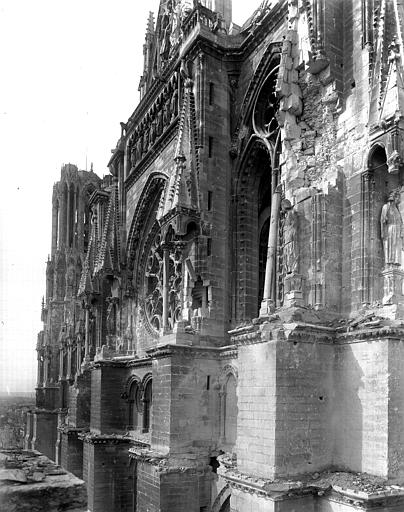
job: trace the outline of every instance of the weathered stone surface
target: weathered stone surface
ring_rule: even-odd
[[[400,2],[385,2],[382,9],[366,1],[263,2],[243,27],[231,27],[231,1],[217,2],[162,2],[157,21],[149,17],[144,50],[144,72],[140,81],[141,102],[125,123],[108,165],[112,174],[102,180],[69,164],[64,166],[53,196],[52,252],[47,268],[47,294],[42,315],[45,327],[38,340],[39,367],[36,409],[29,414],[26,441],[86,480],[90,512],[117,510],[202,512],[291,511],[402,510],[404,471],[404,319],[402,223],[404,216],[404,100],[402,50],[404,9]],[[57,468],[38,467],[27,476],[26,489],[32,480],[64,477]],[[391,43],[390,27],[395,27],[401,34]]]
[[[17,512],[33,511],[38,512],[45,510],[52,512],[63,510],[70,511],[83,512],[87,510],[87,502],[86,491],[84,482],[73,475],[63,470],[38,452],[30,451],[14,451],[3,452],[4,457],[1,462],[4,468],[0,468],[0,478],[2,482],[0,489],[0,501],[1,509]]]

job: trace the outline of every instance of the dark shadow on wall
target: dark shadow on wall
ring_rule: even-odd
[[[335,392],[334,399],[335,403],[334,410],[332,417],[332,422],[334,434],[334,464],[337,468],[352,471],[362,471],[363,457],[362,453],[363,449],[363,409],[360,397],[360,392],[364,385],[363,380],[364,375],[360,366],[357,361],[357,356],[354,352],[352,345],[346,344],[336,347],[334,372],[335,378]]]

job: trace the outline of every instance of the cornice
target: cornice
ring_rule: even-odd
[[[129,368],[133,368],[150,366],[152,365],[152,361],[151,357],[148,356],[148,357],[136,359],[133,359],[126,362],[126,366]]]
[[[159,473],[164,474],[170,474],[174,473],[181,474],[186,473],[196,475],[203,475],[211,472],[211,466],[189,466],[173,464],[169,455],[160,453],[148,448],[142,448],[139,446],[133,446],[128,451],[129,457],[132,459],[155,466]],[[188,461],[184,461],[185,465]]]
[[[385,325],[377,328],[373,328],[354,330],[348,332],[340,333],[336,335],[336,342],[339,344],[348,344],[355,343],[366,342],[370,340],[382,339],[383,338],[403,340],[404,338],[404,327],[396,326],[387,326]]]
[[[237,345],[230,345],[228,346],[222,347],[220,353],[219,357],[222,359],[237,359],[238,357],[238,349]]]
[[[104,360],[92,361],[89,365],[89,369],[98,369],[108,367],[121,368],[125,368],[127,365],[127,361],[121,361],[112,359],[110,360]]]
[[[262,478],[254,478],[238,471],[236,467],[227,466],[222,470],[218,470],[219,475],[233,488],[249,494],[254,494],[258,497],[273,501],[282,501],[286,499],[299,498],[310,495],[317,498],[355,506],[355,510],[363,509],[370,510],[385,506],[395,506],[404,503],[404,488],[386,483],[378,485],[370,484],[373,491],[346,488],[338,485],[340,478],[341,484],[347,483],[353,478],[352,474],[340,472],[327,472],[313,475],[313,480],[310,481],[310,474],[305,478],[293,480],[279,479],[275,481]],[[365,483],[363,488],[367,488],[366,481],[370,475],[363,474]],[[356,473],[356,479],[360,481],[362,477],[362,473]]]
[[[78,434],[78,437],[86,443],[95,445],[98,444],[128,444],[132,442],[131,438],[126,436],[117,434],[113,434],[107,435],[84,432],[85,433]]]
[[[171,357],[175,355],[189,356],[193,357],[202,358],[210,358],[214,359],[215,357],[220,355],[222,348],[220,347],[205,347],[189,345],[173,344],[165,344],[150,349],[146,351],[150,357],[154,359],[158,359],[167,357]]]
[[[83,427],[82,428],[69,426],[70,425],[62,425],[57,427],[58,431],[64,434],[71,435],[77,435],[81,433],[85,433],[89,430]]]

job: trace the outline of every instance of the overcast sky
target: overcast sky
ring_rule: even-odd
[[[36,357],[35,348],[37,333],[42,327],[40,320],[41,299],[45,292],[45,263],[50,250],[51,230],[51,197],[53,183],[59,180],[61,164],[71,162],[84,169],[94,162],[94,169],[101,177],[108,172],[106,165],[120,133],[119,121],[126,121],[138,103],[138,84],[143,62],[142,46],[149,11],[156,13],[160,1],[118,0],[0,0],[0,161],[2,177],[0,207],[0,392],[33,390],[36,380]],[[259,4],[261,0],[233,0],[233,21],[241,25]]]

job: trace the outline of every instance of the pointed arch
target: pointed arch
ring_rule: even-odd
[[[268,76],[274,69],[278,70],[282,48],[282,42],[271,42],[268,46],[262,57],[260,62],[254,72],[243,98],[239,116],[236,124],[235,133],[238,134],[242,125],[251,126],[252,111],[262,87]]]
[[[268,145],[264,143],[260,137],[252,136],[241,161],[235,183],[234,206],[235,236],[234,252],[235,256],[233,280],[233,315],[237,321],[248,321],[257,316],[260,302],[262,298],[265,275],[265,266],[270,214],[271,199],[275,180]]]
[[[139,271],[146,256],[146,249],[155,236],[159,228],[157,217],[158,209],[161,202],[161,197],[165,190],[168,178],[166,174],[157,172],[150,175],[143,189],[139,199],[133,216],[128,235],[126,253],[128,256],[128,268],[134,281],[134,285],[138,290],[141,285],[140,281],[141,277]]]
[[[146,433],[150,431],[152,425],[152,421],[153,413],[152,415],[153,408],[152,375],[151,373],[147,373],[143,379],[142,384],[143,394],[142,392],[143,412],[143,427],[142,431]]]
[[[159,197],[164,190],[168,177],[165,173],[155,172],[150,174],[139,198],[133,217],[128,234],[127,245],[127,254],[131,255],[135,249],[140,236],[145,219],[149,213],[150,209],[150,202],[158,193]]]
[[[221,512],[225,511],[227,506],[229,506],[230,499],[231,493],[231,488],[229,484],[227,483],[221,490],[217,496],[212,506],[211,511],[214,512]]]

